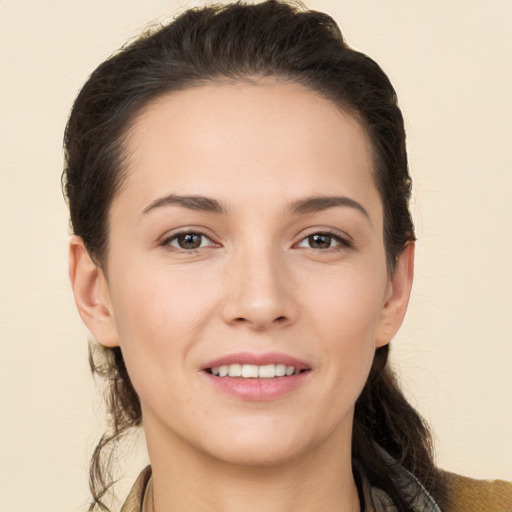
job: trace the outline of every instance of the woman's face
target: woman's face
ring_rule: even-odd
[[[376,348],[388,342],[400,325],[406,306],[410,282],[410,253],[399,266],[395,278],[388,275],[383,238],[383,207],[372,176],[371,147],[360,124],[320,96],[297,85],[268,83],[259,85],[241,84],[203,86],[168,95],[150,104],[136,120],[127,139],[126,178],[111,207],[109,223],[110,242],[107,257],[107,278],[99,274],[98,298],[110,330],[92,326],[93,335],[105,345],[120,345],[134,387],[140,397],[150,450],[181,445],[195,453],[242,464],[277,463],[330,446],[350,446],[354,404],[365,383]]]

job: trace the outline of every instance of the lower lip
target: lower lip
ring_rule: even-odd
[[[305,371],[295,375],[268,379],[250,378],[219,377],[207,372],[204,373],[210,383],[217,389],[226,394],[243,400],[252,401],[266,401],[278,399],[290,393],[300,387],[305,381],[311,371]]]

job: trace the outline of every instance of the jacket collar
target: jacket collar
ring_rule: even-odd
[[[441,512],[441,510],[433,498],[413,474],[401,466],[397,466],[397,476],[393,479],[397,485],[404,493],[409,501],[414,512]],[[399,512],[389,495],[383,490],[371,484],[367,476],[357,461],[354,464],[354,470],[359,478],[359,487],[361,502],[361,508],[362,512]],[[386,455],[390,461],[396,463],[387,453]]]
[[[442,512],[432,497],[414,475],[399,465],[397,471],[396,483],[406,494],[410,501],[414,512]],[[358,477],[362,512],[399,512],[387,493],[378,487],[372,486],[357,460],[354,464],[354,469]],[[120,512],[149,512],[144,507],[145,497],[148,493],[146,492],[151,485],[151,467],[147,466],[141,473],[137,479]],[[397,464],[388,454],[384,452],[389,462]]]

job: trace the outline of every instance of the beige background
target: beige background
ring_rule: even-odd
[[[408,318],[392,350],[410,398],[435,428],[440,465],[452,470],[478,477],[512,478],[512,252],[511,163],[512,75],[510,67],[512,7],[511,0],[317,0],[307,4],[334,15],[352,45],[369,53],[386,69],[397,89],[408,127],[411,168],[416,184],[414,209],[419,237],[416,283]],[[150,21],[166,17],[191,2],[166,0],[0,0],[0,269],[1,395],[0,509],[11,512],[84,511],[88,496],[86,471],[90,452],[101,431],[102,412],[87,365],[86,333],[77,316],[68,284],[66,266],[67,212],[58,186],[62,162],[61,138],[67,114],[79,87],[97,64]],[[145,462],[131,450],[124,463],[129,470],[124,487]]]

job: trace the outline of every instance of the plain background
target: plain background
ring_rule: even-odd
[[[388,73],[397,90],[406,121],[411,170],[415,181],[414,213],[418,232],[416,279],[411,305],[404,327],[393,344],[392,355],[410,399],[435,428],[439,465],[470,476],[512,479],[512,251],[511,164],[512,74],[510,70],[512,6],[511,0],[320,0],[307,2],[309,7],[327,11],[337,19],[350,44],[374,57]],[[62,166],[62,132],[74,97],[90,72],[104,59],[153,20],[162,21],[194,2],[157,0],[0,0],[0,270],[1,394],[0,511],[17,512],[75,511],[87,509],[87,461],[102,429],[101,405],[87,366],[87,334],[76,313],[67,277],[67,211],[58,185]],[[122,462],[128,472],[118,491],[122,494],[146,461],[134,440]]]

